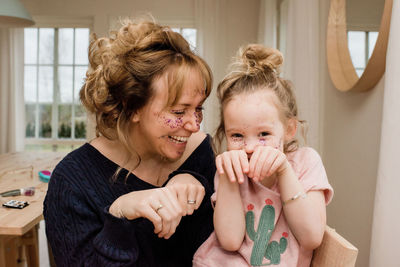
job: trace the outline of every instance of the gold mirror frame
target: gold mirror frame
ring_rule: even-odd
[[[358,77],[352,62],[348,46],[346,20],[346,0],[331,0],[328,19],[327,38],[327,62],[330,76],[336,88],[340,91],[366,91],[371,89],[378,83],[385,71],[386,59],[386,54],[389,34],[392,9],[392,0],[386,0],[381,20],[378,37],[372,54],[361,77]]]

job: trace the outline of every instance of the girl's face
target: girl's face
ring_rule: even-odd
[[[268,90],[258,90],[251,93],[244,93],[233,97],[226,105],[223,112],[225,127],[225,132],[228,150],[245,150],[249,159],[257,146],[271,146],[283,151],[283,144],[291,137],[286,132],[286,127],[281,119],[280,113],[275,103],[279,103],[274,93]]]
[[[166,106],[168,99],[168,85],[167,74],[165,74],[153,82],[154,94],[149,103],[137,112],[133,117],[133,142],[137,151],[143,159],[147,157],[161,157],[170,161],[176,161],[182,156],[185,150],[189,137],[200,129],[200,124],[202,120],[202,105],[206,98],[203,78],[197,71],[191,70],[187,75],[183,88],[181,96],[175,105],[171,106]]]

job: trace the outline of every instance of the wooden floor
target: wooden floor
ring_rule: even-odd
[[[43,267],[50,267],[48,255],[47,244],[47,240],[45,234],[45,225],[43,219],[40,223],[39,232],[39,256],[40,266]]]

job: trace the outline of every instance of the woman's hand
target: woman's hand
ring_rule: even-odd
[[[255,149],[250,159],[248,176],[256,181],[261,181],[275,174],[279,177],[284,173],[287,168],[290,168],[290,164],[287,160],[286,155],[280,150],[271,146],[259,146],[255,148]]]
[[[166,187],[169,187],[175,193],[178,200],[180,204],[184,214],[182,215],[189,215],[193,214],[194,210],[198,209],[203,199],[205,194],[205,190],[202,184],[195,178],[191,174],[181,173],[183,174],[178,174],[171,178],[169,182],[167,183]]]
[[[249,163],[247,155],[244,150],[231,150],[225,152],[221,154],[216,157],[216,164],[217,170],[220,175],[226,174],[231,182],[236,182],[236,181],[240,184],[244,182],[244,175],[242,174],[247,174],[249,171]]]
[[[185,214],[185,212],[182,208],[178,198],[177,199],[176,187],[162,187],[164,188],[159,188],[147,190],[136,191],[123,195],[114,201],[114,202],[110,207],[109,212],[116,217],[124,217],[130,220],[142,217],[149,219],[154,224],[154,233],[158,234],[158,237],[167,239],[172,236],[181,219]]]

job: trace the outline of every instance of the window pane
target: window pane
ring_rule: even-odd
[[[368,58],[370,58],[374,49],[377,39],[378,35],[378,32],[369,32],[368,35],[369,33],[368,39],[369,43],[368,41]]]
[[[358,77],[362,77],[361,76],[363,73],[364,69],[356,69],[356,74],[357,72]]]
[[[50,28],[43,28],[39,29],[39,63],[42,64],[53,64],[54,56],[54,29]]]
[[[76,67],[75,70],[75,75],[74,80],[75,78],[74,85],[74,91],[75,103],[79,103],[79,92],[81,88],[84,83],[84,78],[85,80],[86,76],[87,67]]]
[[[85,28],[79,28],[75,29],[75,64],[88,64],[88,57],[89,37],[89,29]]]
[[[366,49],[365,44],[365,32],[359,31],[349,31],[348,34],[348,40],[350,53],[353,64],[355,68],[365,68],[366,63],[365,60],[365,53]]]
[[[180,33],[180,28],[171,28],[171,30],[175,32]]]
[[[40,67],[39,68],[39,83],[38,98],[39,102],[43,103],[44,102],[53,102],[53,67],[42,66]]]
[[[40,104],[39,107],[39,137],[46,138],[50,138],[52,130],[51,127],[52,109],[52,105],[50,104]]]
[[[182,30],[182,36],[188,41],[192,48],[192,49],[196,48],[196,34],[197,30],[195,29],[189,28],[185,28],[183,29]]]
[[[25,102],[31,102],[36,103],[37,95],[36,89],[37,83],[37,67],[33,66],[25,66],[24,69],[24,98]]]
[[[72,105],[70,104],[61,104],[58,109],[59,117],[58,137],[61,138],[71,138],[71,129]]]
[[[86,113],[84,107],[81,105],[75,105],[75,138],[79,139],[83,139],[86,138]]]
[[[59,64],[72,64],[73,62],[73,29],[71,28],[61,28],[63,29],[59,29],[58,44],[58,56]]]
[[[24,60],[25,64],[36,64],[37,62],[37,28],[25,28],[24,31]]]
[[[60,66],[58,70],[58,79],[60,94],[60,102],[63,103],[72,103],[72,93],[73,88],[72,86],[73,80],[72,76],[73,68],[71,67],[64,66]]]
[[[26,114],[25,118],[26,126],[26,137],[35,137],[35,120],[36,108],[36,104],[32,103],[28,103],[30,104],[25,104],[25,110]]]

